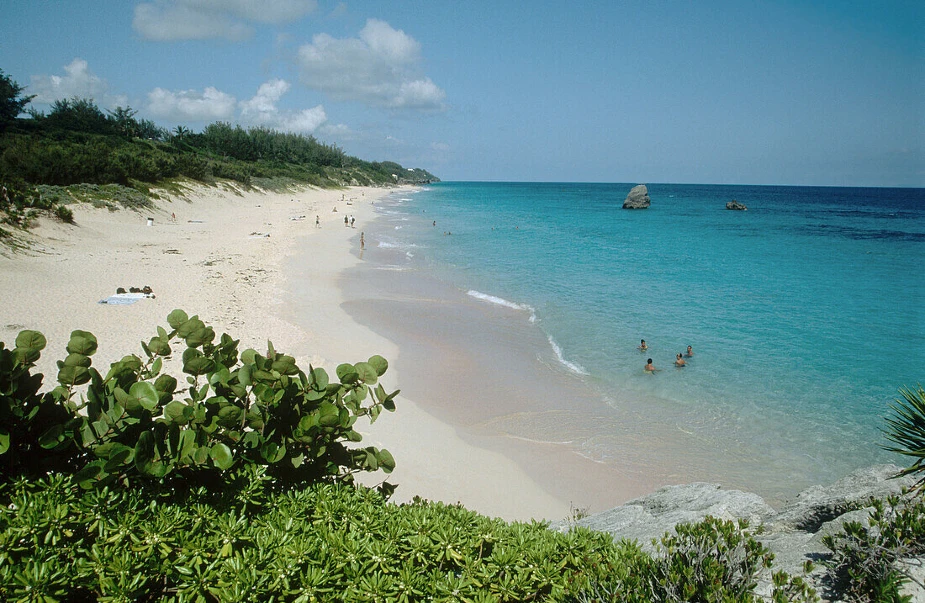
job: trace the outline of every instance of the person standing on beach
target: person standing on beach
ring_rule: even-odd
[[[678,367],[683,367],[687,364],[683,358],[681,353],[678,353],[676,357],[675,365]]]
[[[344,220],[345,227],[349,227],[349,220],[348,216],[345,215]]]
[[[350,226],[353,228],[355,228],[355,224],[354,226],[355,221],[355,217],[351,216],[350,221]]]
[[[320,218],[317,214],[316,217],[316,228],[320,228]]]

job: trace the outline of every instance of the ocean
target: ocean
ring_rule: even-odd
[[[660,483],[709,479],[781,500],[812,484],[832,481],[861,466],[904,459],[882,449],[884,420],[901,387],[925,382],[925,268],[925,189],[649,184],[650,209],[622,210],[622,203],[633,184],[530,183],[447,183],[396,192],[376,204],[377,219],[366,226],[361,265],[353,276],[356,317],[400,341],[400,350],[431,345],[400,375],[420,380],[439,373],[424,396],[479,395],[480,371],[496,397],[482,417],[468,418],[453,401],[432,401],[437,415],[524,441],[556,443],[590,461],[622,471],[634,463]],[[438,367],[478,347],[481,366],[440,373]],[[517,387],[529,393],[530,402],[506,402]],[[674,367],[675,356],[693,347],[685,368]],[[569,384],[565,393],[537,382],[549,379]],[[747,211],[726,211],[725,203],[734,199],[747,206]],[[642,370],[649,357],[659,370],[653,375]]]

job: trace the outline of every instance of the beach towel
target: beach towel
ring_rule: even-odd
[[[99,301],[100,304],[119,305],[125,305],[132,304],[141,299],[152,297],[154,296],[152,294],[138,293],[118,293]]]

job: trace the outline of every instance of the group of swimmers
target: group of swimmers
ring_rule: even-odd
[[[686,366],[686,362],[683,358],[691,358],[693,355],[693,351],[692,346],[688,345],[685,353],[679,353],[676,355],[675,366],[680,368]],[[657,369],[653,364],[653,359],[648,357],[644,370],[649,373],[653,373],[661,369]],[[648,351],[648,347],[645,340],[643,338],[637,349],[638,349],[642,352]]]

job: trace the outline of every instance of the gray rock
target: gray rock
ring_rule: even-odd
[[[756,538],[775,554],[773,571],[782,570],[792,575],[802,575],[804,562],[812,560],[816,567],[806,578],[821,596],[825,591],[821,582],[826,570],[819,561],[828,557],[829,551],[822,542],[824,535],[840,533],[845,522],[856,521],[868,526],[869,509],[865,503],[871,498],[885,498],[916,482],[912,477],[890,479],[901,469],[894,465],[882,465],[857,470],[828,486],[814,486],[801,493],[779,513],[772,508],[758,495],[734,490],[722,490],[719,485],[703,483],[664,487],[647,496],[630,501],[622,506],[570,523],[561,523],[550,527],[564,532],[573,525],[609,533],[616,539],[636,540],[646,551],[653,552],[652,540],[659,538],[679,524],[697,522],[708,516],[729,520],[747,519],[752,529],[763,526]],[[904,560],[900,567],[912,578],[902,591],[913,596],[913,601],[925,603],[925,568],[921,558]],[[772,589],[771,573],[767,570],[759,579],[756,592],[769,596]]]
[[[651,202],[648,193],[646,185],[637,185],[632,188],[623,203],[623,209],[645,209],[649,207]]]
[[[813,486],[803,491],[771,521],[775,524],[780,524],[781,529],[796,529],[815,533],[821,525],[865,503],[871,498],[881,498],[900,493],[903,487],[910,487],[916,480],[911,477],[891,479],[901,468],[895,465],[879,465],[857,470],[828,486]]]
[[[728,520],[745,519],[755,526],[773,515],[775,511],[759,495],[733,490],[722,490],[718,484],[694,483],[686,485],[664,487],[650,495],[630,501],[620,507],[578,521],[577,525],[600,531],[611,533],[617,539],[637,540],[646,550],[651,550],[651,540],[673,530],[676,524],[698,522],[709,516]]]
[[[747,207],[743,204],[740,203],[735,200],[730,201],[732,202],[727,202],[725,206],[727,210],[738,210],[742,211],[747,210]]]

